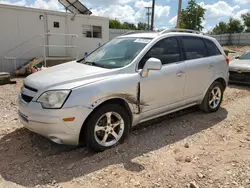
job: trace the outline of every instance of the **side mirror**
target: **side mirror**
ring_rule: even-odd
[[[235,59],[239,59],[241,57],[239,56],[235,56]]]
[[[151,58],[147,60],[142,70],[141,75],[143,77],[147,77],[150,70],[161,70],[162,66],[162,64],[160,60],[156,58]]]

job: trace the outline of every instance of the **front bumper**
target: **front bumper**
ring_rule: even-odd
[[[81,128],[84,122],[88,116],[92,111],[92,109],[87,108],[80,106],[75,107],[71,108],[61,109],[43,109],[39,103],[31,101],[30,103],[23,102],[19,94],[18,101],[18,109],[19,117],[21,122],[25,127],[33,132],[37,133],[48,138],[53,141],[60,144],[73,145],[79,145],[79,137]],[[64,122],[63,119],[68,117],[75,117],[75,120],[71,122]]]

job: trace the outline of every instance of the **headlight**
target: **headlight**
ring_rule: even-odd
[[[41,104],[43,108],[52,109],[58,109],[62,107],[70,93],[70,90],[56,90],[54,91],[48,91],[43,93],[37,100],[37,102],[41,103]]]

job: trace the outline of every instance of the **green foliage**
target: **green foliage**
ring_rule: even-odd
[[[148,29],[148,25],[145,23],[139,22],[137,28],[139,30],[147,30]]]
[[[110,20],[109,23],[109,28],[114,29],[122,29],[122,23],[121,25],[120,21],[116,20]]]
[[[123,26],[123,29],[127,29],[136,30],[137,28],[134,24],[126,22],[124,22],[122,26]]]
[[[217,35],[224,34],[228,32],[228,27],[227,23],[223,22],[218,22],[220,23],[216,24],[216,26],[212,29],[211,34]]]
[[[240,33],[244,31],[244,27],[241,23],[240,20],[235,19],[231,18],[230,17],[228,24],[227,23],[228,28],[228,30],[227,28],[228,33]]]
[[[181,11],[180,27],[183,28],[187,29],[191,29],[200,31],[203,29],[202,22],[204,19],[204,15],[206,10],[199,5],[197,4],[195,0],[189,0],[188,5],[188,7],[184,10]]]
[[[137,30],[147,30],[147,24],[145,23],[139,22],[137,27],[135,24],[126,22],[122,23],[120,21],[116,20],[110,20],[109,23],[109,28],[114,29],[122,29]]]
[[[232,18],[230,18],[228,22],[229,23],[221,22],[220,22],[212,29],[211,34],[217,35],[229,33],[240,33],[244,31],[244,25],[241,24],[240,20]]]
[[[245,32],[246,30],[246,32],[250,32],[250,13],[245,13],[247,14],[244,14],[241,16],[244,22],[244,24],[246,28]]]

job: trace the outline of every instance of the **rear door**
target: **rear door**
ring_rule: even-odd
[[[186,100],[186,104],[192,103],[200,99],[207,87],[214,74],[214,68],[213,61],[209,56],[206,45],[204,39],[199,37],[183,36],[182,39],[184,54],[186,61],[185,60],[186,68],[186,82],[184,95]]]

